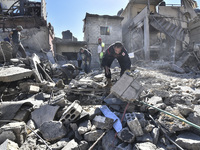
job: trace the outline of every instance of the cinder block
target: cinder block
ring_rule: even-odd
[[[137,80],[137,75],[133,75],[133,76],[128,75],[125,73],[116,83],[111,89],[111,92],[115,95],[123,100],[127,101],[131,102],[129,101],[135,101],[133,100],[138,99],[139,95],[140,95],[144,88],[143,87]]]
[[[69,123],[73,121],[79,116],[80,116],[81,112],[82,112],[82,108],[79,104],[77,100],[75,100],[67,109],[63,114],[60,120],[61,121],[65,123]]]
[[[129,113],[125,114],[125,115],[127,122],[128,126],[133,133],[134,133],[136,137],[138,136],[142,136],[144,134],[141,126],[139,121],[136,116],[134,112],[133,113]]]

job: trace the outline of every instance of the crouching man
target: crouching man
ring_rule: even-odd
[[[105,71],[105,76],[107,79],[107,87],[111,87],[112,85],[111,78],[111,74],[110,67],[112,63],[115,60],[113,59],[117,59],[121,68],[120,76],[122,76],[125,71],[130,71],[131,63],[131,61],[128,54],[126,50],[121,42],[115,42],[114,44],[110,45],[108,49],[106,51],[104,56],[102,60],[102,67],[104,67]]]

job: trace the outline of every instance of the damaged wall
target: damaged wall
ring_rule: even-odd
[[[88,44],[88,47],[91,51],[93,56],[92,57],[92,64],[91,62],[92,67],[99,67],[99,63],[98,62],[99,58],[97,52],[98,42],[98,38],[101,37],[103,43],[104,41],[105,45],[105,49],[106,49],[113,43],[117,41],[122,41],[122,35],[121,20],[124,18],[117,16],[106,16],[108,15],[102,16],[98,15],[90,14],[87,13],[85,18],[84,21],[84,42],[85,40]],[[109,32],[108,30],[109,34],[107,35],[101,34],[101,27],[105,27],[108,28]]]

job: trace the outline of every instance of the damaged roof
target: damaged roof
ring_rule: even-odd
[[[139,4],[148,4],[148,1],[146,0],[130,0],[128,1],[134,3]],[[150,5],[158,5],[159,3],[163,1],[164,0],[150,0]]]
[[[119,19],[123,20],[123,17],[118,16],[116,15],[117,16],[104,15],[92,14],[86,13],[86,15],[83,21],[85,21],[87,17],[97,17],[104,18],[115,19]]]

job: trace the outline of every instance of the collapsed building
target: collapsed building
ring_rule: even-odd
[[[54,30],[50,23],[47,24],[46,8],[46,4],[45,0],[41,0],[41,2],[34,2],[27,0],[15,0],[11,1],[7,0],[9,1],[1,1],[1,7],[0,11],[1,15],[0,20],[0,32],[1,32],[0,36],[0,40],[3,41],[4,38],[8,37],[9,33],[19,25],[23,26],[24,30],[22,31],[22,35],[26,37],[21,41],[27,52],[29,56],[33,53],[40,53],[41,56],[44,53],[40,50],[44,50],[46,52],[51,52],[53,55],[53,42],[52,42],[54,38]]]

